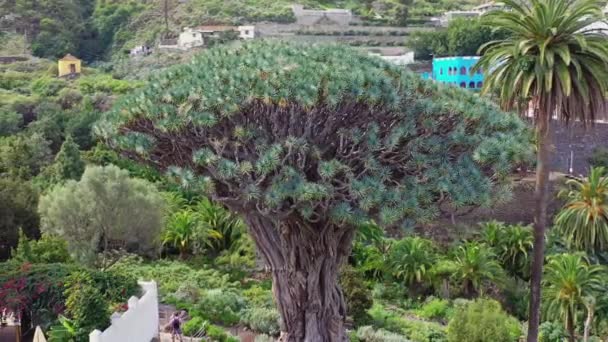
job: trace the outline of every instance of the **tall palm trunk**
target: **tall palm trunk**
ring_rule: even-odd
[[[551,137],[549,127],[550,117],[545,117],[541,116],[536,126],[538,151],[537,152],[535,204],[534,241],[530,283],[529,324],[527,342],[536,342],[538,339],[538,329],[540,322],[541,290],[541,282],[544,260],[545,235],[547,214],[548,198],[550,185],[549,178],[550,170],[549,166]]]
[[[568,332],[568,341],[571,342],[576,342],[575,331],[574,316],[575,314],[572,309],[569,309],[567,319],[566,326],[567,324],[566,328]]]
[[[588,303],[586,303],[587,312],[587,316],[584,327],[584,333],[583,342],[588,342],[591,329],[591,326],[593,322],[594,317],[595,305],[595,299],[590,299],[592,300],[588,300]]]

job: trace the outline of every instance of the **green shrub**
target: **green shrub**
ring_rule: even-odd
[[[197,316],[196,317],[192,317],[189,321],[185,322],[183,326],[183,334],[186,336],[197,336],[201,331],[205,331],[206,328],[209,323],[202,318]]]
[[[63,88],[67,86],[66,80],[49,77],[43,77],[37,79],[32,83],[31,88],[33,92],[39,95],[46,96],[56,96]]]
[[[86,338],[91,331],[95,329],[104,330],[110,323],[109,303],[103,296],[101,292],[95,285],[89,274],[82,272],[77,272],[69,277],[66,287],[65,293],[66,297],[66,316],[72,320],[77,330],[77,341]]]
[[[564,328],[563,323],[557,322],[553,322],[547,321],[549,322],[543,322],[539,327],[539,342],[562,342],[567,340],[568,334]]]
[[[20,262],[43,263],[70,263],[72,260],[68,251],[67,242],[64,240],[54,236],[45,234],[38,240],[29,240],[20,229],[19,237],[19,241],[16,249],[12,251],[11,255],[13,259]]]
[[[271,335],[277,335],[280,330],[279,319],[280,321],[280,316],[277,310],[273,308],[262,308],[255,307],[242,311],[241,314],[240,322],[246,325],[254,331]]]
[[[505,313],[497,301],[486,299],[478,299],[466,305],[458,308],[454,316],[448,326],[447,334],[449,342],[459,342],[463,341],[474,342],[484,342],[488,341],[499,342],[510,342],[517,341],[521,334],[520,323],[514,318]]]
[[[214,289],[206,291],[206,292],[200,302],[198,307],[210,321],[225,325],[232,325],[239,322],[239,314],[245,305],[245,300],[233,290],[225,289]]]
[[[375,330],[370,326],[363,326],[358,329],[356,333],[357,339],[362,342],[410,342],[404,336],[383,330],[384,329]]]
[[[342,268],[339,279],[345,298],[347,306],[347,314],[352,317],[356,326],[369,324],[371,318],[367,312],[367,310],[371,308],[373,303],[371,292],[364,283],[363,275],[358,272],[352,267],[347,265]]]
[[[255,337],[255,341],[253,342],[275,342],[276,340],[276,339],[272,337],[265,334],[263,334]]]
[[[591,155],[588,160],[589,164],[593,167],[604,167],[608,168],[608,147],[597,147],[595,148],[594,148]]]
[[[212,341],[221,342],[228,342],[228,335],[224,330],[224,329],[215,325],[209,324],[211,325],[208,325],[206,330],[206,334]]]
[[[450,309],[450,305],[449,301],[441,299],[434,298],[428,301],[417,310],[415,311],[416,315],[422,318],[429,319],[444,319],[449,313]]]
[[[255,307],[274,308],[274,302],[272,292],[273,291],[265,289],[259,285],[255,285],[250,288],[243,291],[242,294],[247,301],[251,307]]]
[[[409,320],[404,317],[404,313],[401,314],[387,310],[382,306],[378,304],[375,304],[369,312],[373,319],[374,327],[382,328],[389,331],[404,335],[409,339],[415,342],[439,342],[446,341],[446,336],[444,328],[439,324],[432,322],[427,322],[415,320]]]

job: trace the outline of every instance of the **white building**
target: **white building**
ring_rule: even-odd
[[[238,26],[239,36],[239,38],[244,39],[251,39],[255,38],[255,26],[251,25],[246,25],[248,26]]]
[[[473,18],[478,17],[483,13],[479,11],[473,10],[471,11],[451,11],[445,12],[443,16],[439,19],[439,24],[442,26],[448,26],[449,22],[455,19],[460,18]]]
[[[405,51],[401,48],[380,48],[378,49],[370,49],[369,52],[370,56],[375,56],[381,58],[386,61],[396,65],[406,65],[414,63],[414,51]]]
[[[177,43],[178,47],[182,49],[188,49],[196,47],[204,46],[204,31],[200,30],[201,29],[184,28],[184,31],[179,35]]]
[[[149,47],[145,45],[140,45],[135,47],[130,50],[130,56],[133,57],[140,56],[144,56],[149,55],[152,51],[153,50]]]

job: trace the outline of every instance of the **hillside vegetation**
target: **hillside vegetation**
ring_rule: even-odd
[[[159,0],[50,0],[37,4],[27,0],[0,0],[0,13],[9,13],[0,19],[0,31],[14,32],[28,39],[32,53],[39,57],[59,57],[69,52],[90,62],[117,58],[136,45],[147,44],[153,45],[162,37],[176,36],[183,27],[205,24],[236,24],[262,22],[290,23],[295,20],[291,11],[291,5],[298,2],[309,8],[349,8],[365,22],[387,25],[407,25],[420,22],[420,18],[439,14],[446,10],[467,8],[480,2],[480,0],[345,0],[324,1],[304,0]],[[3,50],[1,54],[15,53],[14,49],[9,52]],[[165,24],[165,7],[168,16]],[[18,52],[23,48],[19,45]]]

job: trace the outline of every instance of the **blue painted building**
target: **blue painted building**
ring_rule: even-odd
[[[478,90],[483,86],[483,75],[481,70],[473,74],[470,72],[479,59],[479,56],[460,56],[456,57],[452,57],[434,58],[432,65],[432,73],[428,74],[426,73],[421,76],[426,79],[429,78],[439,82],[463,88]]]

